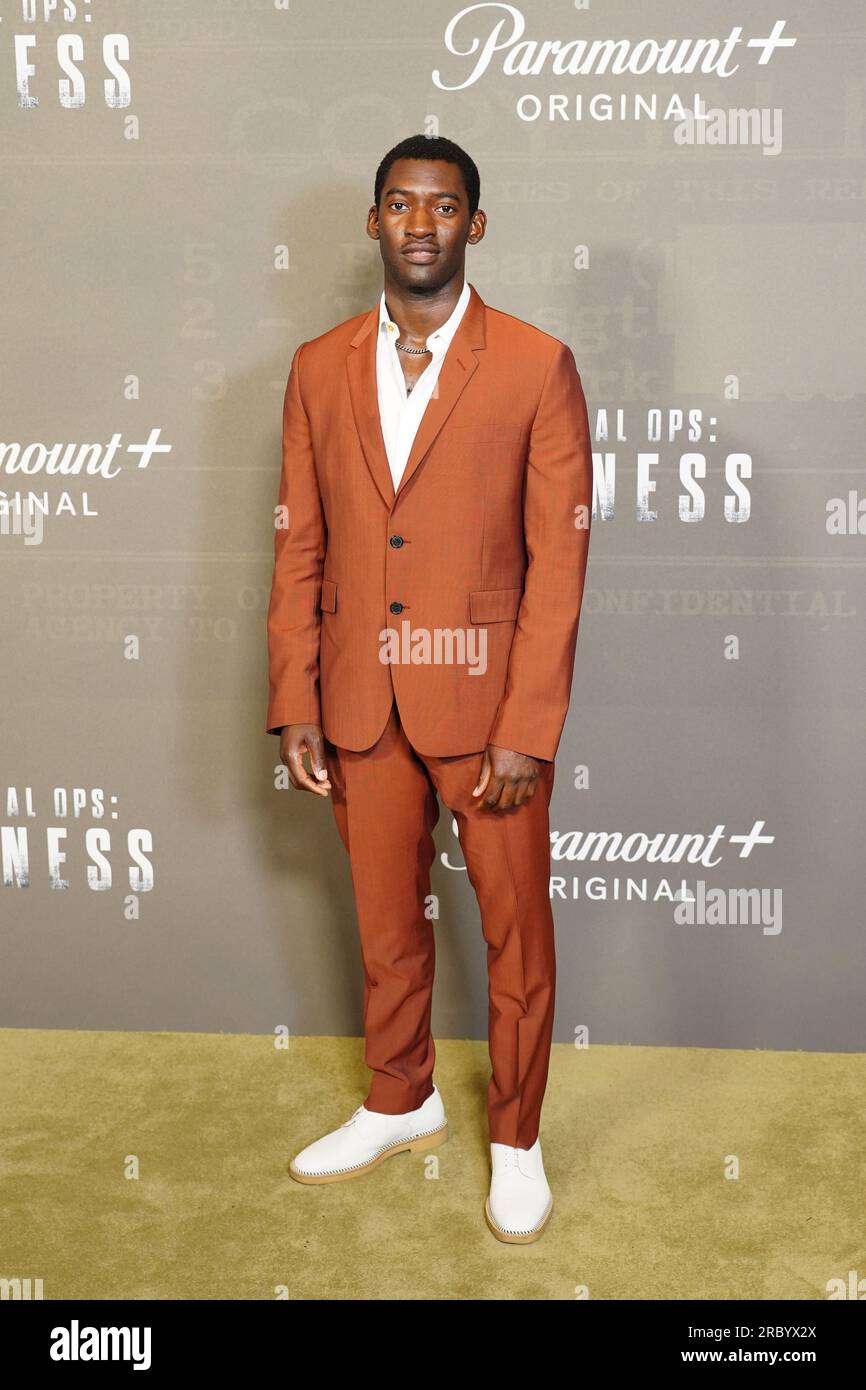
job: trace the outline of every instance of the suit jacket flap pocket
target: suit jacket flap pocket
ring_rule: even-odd
[[[322,580],[322,586],[320,604],[322,611],[331,612],[336,612],[337,590],[337,586],[335,582],[327,580]]]
[[[470,622],[475,623],[483,623],[512,620],[516,619],[523,595],[522,587],[505,589],[474,591],[469,594],[470,612]]]

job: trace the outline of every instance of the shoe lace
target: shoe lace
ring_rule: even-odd
[[[529,1177],[534,1175],[521,1167],[519,1154],[521,1152],[517,1146],[509,1146],[505,1148],[502,1158],[502,1166],[505,1171],[514,1171],[519,1173],[524,1177]]]
[[[361,1114],[364,1109],[363,1103],[355,1111],[350,1118],[341,1127],[345,1128],[351,1126]]]

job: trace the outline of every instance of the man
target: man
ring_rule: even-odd
[[[380,244],[385,285],[379,304],[298,347],[291,365],[283,411],[283,457],[268,626],[270,668],[269,733],[278,734],[292,787],[331,797],[337,826],[350,857],[365,978],[365,1059],[373,1074],[369,1094],[347,1122],[299,1152],[289,1169],[298,1182],[330,1182],[360,1175],[400,1150],[427,1151],[448,1137],[442,1098],[432,1079],[435,1053],[430,1024],[435,948],[428,904],[439,796],[455,817],[488,948],[491,1182],[484,1215],[498,1240],[523,1244],[539,1238],[553,1209],[538,1137],[554,1014],[555,956],[549,889],[549,806],[557,747],[568,707],[589,540],[591,449],[583,389],[570,348],[535,327],[487,306],[464,277],[465,250],[486,234],[477,167],[463,149],[446,139],[415,136],[391,149],[377,171],[366,233]]]

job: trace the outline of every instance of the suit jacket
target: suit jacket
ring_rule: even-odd
[[[360,752],[375,743],[385,727],[395,695],[406,736],[419,752],[440,757],[482,751],[488,742],[548,761],[555,757],[569,702],[588,549],[592,486],[591,446],[584,392],[570,347],[524,321],[488,307],[472,286],[469,305],[451,343],[395,495],[380,425],[376,380],[377,306],[298,346],[291,364],[283,407],[282,463],[268,626],[269,672],[268,733],[294,723],[320,724],[331,743]],[[398,637],[388,653],[387,631]]]

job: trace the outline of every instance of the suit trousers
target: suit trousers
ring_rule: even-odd
[[[530,1149],[537,1138],[549,1064],[555,997],[555,951],[553,918],[549,895],[549,805],[555,764],[543,763],[534,797],[521,806],[500,813],[484,806],[484,795],[472,798],[481,765],[481,753],[442,757],[417,753],[405,734],[395,700],[382,736],[364,751],[344,750],[326,741],[333,808],[338,831],[350,857],[364,975],[365,1060],[372,1073],[366,1108],[391,1115],[417,1109],[432,1092],[435,1048],[430,1028],[435,962],[434,924],[429,915],[430,872],[435,853],[432,833],[440,815],[437,795],[454,815],[469,878],[477,898],[487,950],[488,986],[488,1040],[491,1070],[487,1102],[490,1141]]]

